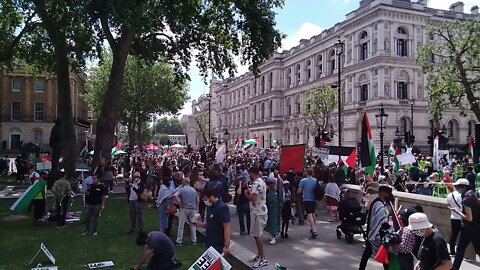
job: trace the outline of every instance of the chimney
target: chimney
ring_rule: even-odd
[[[421,4],[425,6],[428,6],[428,0],[418,0],[418,2],[416,3]]]
[[[476,5],[472,7],[471,10],[471,14],[474,15],[478,15],[479,7]]]
[[[464,3],[460,1],[455,3],[454,3],[449,7],[450,11],[454,12],[463,13],[464,13]]]

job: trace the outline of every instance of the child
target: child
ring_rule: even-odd
[[[283,195],[282,216],[282,221],[281,238],[289,239],[288,230],[289,222],[292,216],[292,206],[291,201],[292,197],[291,190],[290,191],[291,186],[289,181],[284,180],[283,183]]]
[[[339,220],[338,213],[338,209],[340,198],[340,192],[341,192],[337,184],[334,182],[335,180],[334,178],[330,178],[329,182],[326,186],[325,191],[326,200],[327,208],[329,211],[330,215],[330,219],[326,221],[331,222],[337,221]]]

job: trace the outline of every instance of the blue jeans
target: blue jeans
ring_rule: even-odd
[[[148,270],[165,270],[174,269],[176,266],[172,258],[174,254],[167,254],[169,255],[161,254],[153,254],[153,255],[150,260],[147,267]]]
[[[166,231],[164,230],[168,228],[168,216],[166,212],[166,208],[168,204],[168,202],[169,201],[165,200],[158,206],[159,218],[159,227],[161,231]]]
[[[246,232],[250,233],[250,225],[251,221],[250,214],[250,209],[248,201],[247,203],[239,204],[237,206],[237,210],[240,226],[240,231],[242,232]],[[245,231],[244,217],[246,217],[246,223],[247,231]]]

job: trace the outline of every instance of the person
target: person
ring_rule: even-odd
[[[36,224],[41,220],[45,213],[47,200],[46,199],[47,186],[44,184],[45,186],[43,190],[33,198],[32,202],[34,209],[34,213],[33,217],[34,217],[33,223]],[[42,180],[43,181],[44,181],[40,175],[40,174],[36,173],[34,177],[34,181],[32,185],[38,181]]]
[[[467,179],[462,178],[457,180],[454,184],[455,190],[447,196],[447,202],[450,208],[457,208],[463,211],[462,202],[462,194],[468,189],[469,183]],[[454,211],[451,211],[450,221],[451,225],[451,232],[449,242],[450,250],[450,254],[455,257],[456,253],[456,248],[455,250],[457,239],[462,229],[462,224],[461,220],[462,220],[461,216]]]
[[[412,231],[408,229],[408,219],[413,213],[417,212],[415,208],[411,207],[404,210],[399,214],[401,222],[402,222],[403,226],[397,233],[401,238],[400,244],[393,246],[395,252],[397,252],[400,268],[400,269],[405,270],[414,270],[414,257],[412,254],[414,250],[417,245],[417,237]]]
[[[287,177],[285,179],[291,183],[292,185],[293,202],[295,211],[295,216],[297,220],[298,218],[298,224],[303,226],[305,218],[305,213],[303,205],[303,194],[298,193],[299,185],[300,182],[303,177],[303,172],[297,172],[297,174],[291,177],[292,180],[288,180],[290,178],[288,173],[287,172]],[[292,224],[294,223],[293,221]]]
[[[239,220],[240,228],[240,235],[249,235],[251,230],[250,207],[249,201],[245,195],[245,193],[248,187],[246,180],[242,175],[239,180],[238,186],[235,193],[234,199],[234,203],[236,206]],[[246,225],[245,223],[246,220]]]
[[[183,240],[184,226],[186,221],[190,227],[190,233],[192,244],[195,245],[197,244],[196,229],[191,222],[195,219],[199,203],[199,199],[196,191],[190,184],[190,179],[186,177],[183,180],[183,186],[178,192],[174,194],[179,202],[180,209],[179,216],[179,222],[177,236],[176,245],[182,245]]]
[[[197,221],[193,221],[192,224],[202,228],[206,228],[205,244],[207,248],[212,247],[224,256],[229,253],[230,245],[230,235],[231,231],[230,224],[230,212],[228,206],[223,201],[218,198],[217,192],[213,189],[204,189],[201,195],[202,199],[207,206],[207,215],[206,222]]]
[[[111,193],[113,192],[114,180],[115,180],[114,171],[114,167],[113,167],[111,162],[108,162],[104,169],[103,180],[107,189]]]
[[[465,177],[469,182],[469,190],[475,190],[476,175],[472,166],[468,166],[467,169],[467,173]]]
[[[144,232],[139,232],[135,242],[139,246],[145,245],[143,256],[142,256],[138,263],[134,266],[134,270],[140,270],[143,264],[148,261],[147,270],[167,270],[177,268],[181,266],[181,262],[174,258],[175,254],[175,248],[172,240],[167,236],[163,233],[158,231],[153,231],[148,234]]]
[[[346,183],[345,176],[344,164],[343,162],[339,162],[338,166],[335,170],[334,177],[334,181],[338,184],[336,185],[341,185]]]
[[[339,221],[338,210],[338,208],[340,200],[340,194],[341,192],[337,184],[334,179],[330,178],[328,183],[325,188],[325,192],[327,208],[329,210],[330,218],[328,221],[329,222]]]
[[[210,173],[209,177],[209,181],[205,183],[204,189],[212,189],[216,191],[219,199],[223,200],[223,196],[228,193],[228,188],[224,183],[222,180],[222,175],[219,171],[215,170],[211,170]]]
[[[297,193],[299,194],[303,194],[303,206],[307,215],[307,219],[309,223],[310,227],[310,233],[312,240],[318,236],[316,229],[316,225],[315,227],[316,222],[315,209],[316,211],[315,189],[317,181],[313,176],[313,169],[307,169],[306,174],[306,178],[304,178],[300,181],[299,186]]]
[[[56,181],[53,186],[51,191],[55,198],[56,206],[56,212],[57,228],[62,228],[66,227],[66,216],[69,204],[70,194],[72,190],[69,182],[65,178],[65,174],[61,172],[61,178]]]
[[[407,228],[422,238],[418,256],[418,261],[415,266],[415,269],[422,270],[450,270],[452,266],[451,259],[449,255],[447,245],[445,240],[441,234],[437,230],[433,229],[433,225],[429,221],[425,213],[415,213],[409,216],[409,224]]]
[[[282,215],[281,237],[282,238],[289,239],[288,230],[289,226],[289,222],[292,217],[292,195],[290,182],[284,179],[283,184],[283,196]]]
[[[451,171],[449,170],[445,170],[444,172],[443,181],[447,186],[448,190],[450,193],[454,191],[455,189],[453,184],[452,181]]]
[[[434,172],[430,177],[432,186],[432,196],[434,197],[445,198],[448,196],[449,190],[448,192],[448,187],[440,178],[438,172]]]
[[[131,225],[131,229],[127,232],[132,234],[135,230],[142,231],[143,229],[143,209],[145,200],[142,195],[143,195],[145,188],[145,184],[141,181],[139,172],[133,172],[133,182],[129,183],[130,190],[129,195],[129,209]]]
[[[459,270],[462,263],[464,257],[465,251],[470,242],[471,242],[477,255],[480,255],[480,234],[478,233],[480,230],[480,203],[479,199],[475,195],[475,191],[470,189],[470,185],[468,186],[469,190],[464,193],[462,203],[462,210],[456,207],[450,209],[462,217],[462,230],[460,234],[460,238],[456,252],[456,254],[453,265],[452,270]]]
[[[250,176],[253,181],[251,188],[245,193],[246,197],[250,200],[251,218],[251,233],[255,240],[256,245],[257,249],[257,253],[255,257],[250,260],[250,262],[253,262],[253,268],[259,268],[267,266],[268,262],[265,255],[262,237],[263,231],[266,225],[268,216],[268,210],[266,204],[266,185],[264,181],[260,178],[260,170],[256,167],[251,167],[249,171]]]
[[[359,267],[360,270],[365,270],[367,265],[368,260],[372,255],[377,253],[377,251],[381,244],[380,233],[381,226],[388,221],[387,216],[385,204],[386,200],[390,197],[392,192],[392,188],[388,185],[380,185],[378,189],[378,197],[373,200],[370,204],[367,220],[367,240],[365,243],[365,249],[363,253]],[[384,269],[388,269],[388,265],[384,265]]]
[[[269,233],[271,237],[270,244],[272,245],[276,244],[276,237],[280,232],[279,218],[280,208],[276,187],[277,178],[271,178],[263,177],[266,179],[267,187],[267,191],[266,200],[268,213],[267,222],[265,229],[265,231]]]
[[[85,230],[81,235],[91,235],[96,236],[97,234],[99,215],[100,217],[100,211],[105,208],[105,200],[107,193],[107,189],[103,185],[98,182],[98,176],[94,175],[92,183],[87,190],[85,200],[86,204],[85,225]]]
[[[85,208],[85,196],[86,192],[93,181],[93,176],[92,176],[90,171],[86,171],[88,172],[84,172],[84,173],[86,176],[82,182],[82,199],[83,205]]]
[[[167,231],[168,225],[168,216],[166,210],[167,207],[169,202],[169,197],[170,193],[169,190],[163,182],[163,180],[162,180],[159,185],[159,190],[157,198],[157,209],[159,213],[159,225],[160,231],[164,233]]]

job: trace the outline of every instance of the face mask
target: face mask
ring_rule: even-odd
[[[423,237],[424,236],[424,232],[421,230],[417,230],[413,233],[416,233],[414,234],[420,237]]]
[[[208,201],[204,201],[205,205],[209,207],[213,205],[212,204],[211,202],[207,200]]]

